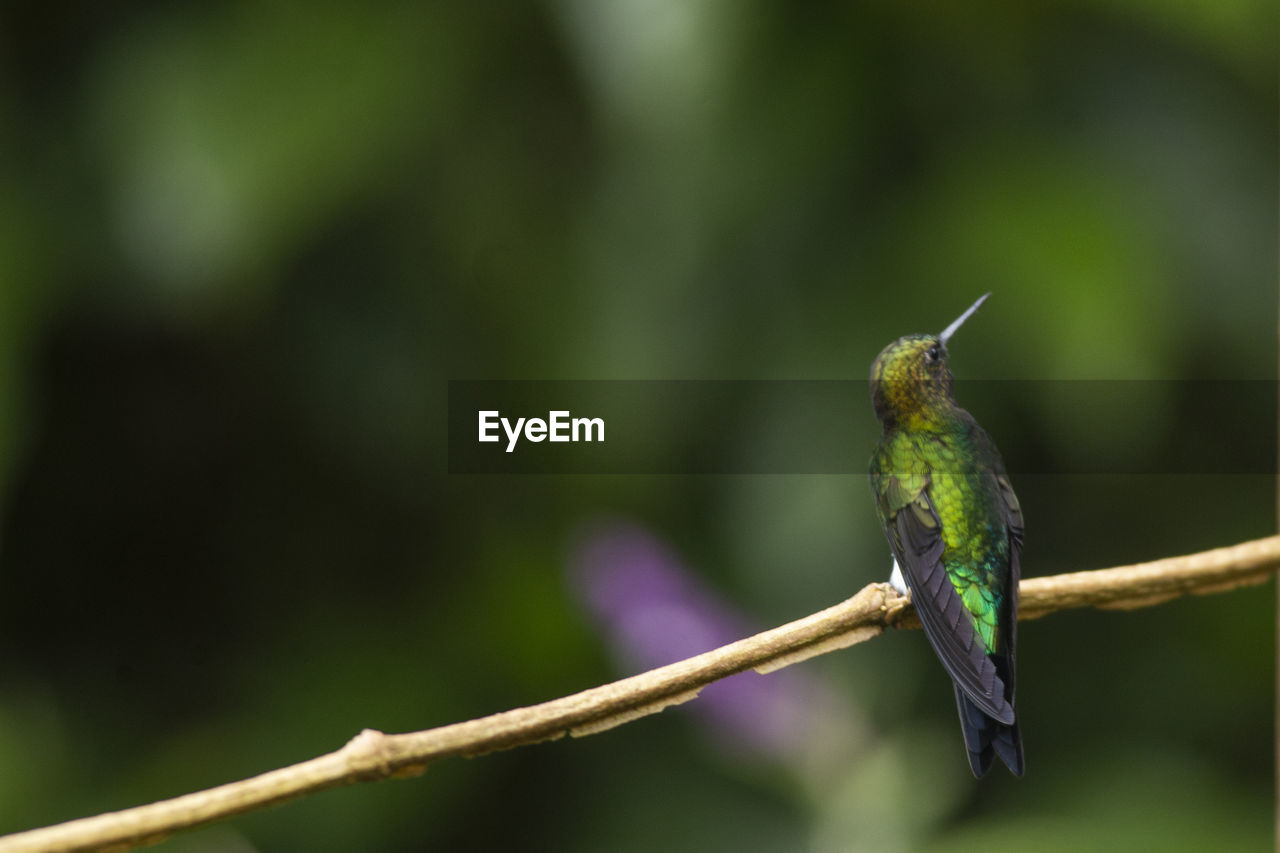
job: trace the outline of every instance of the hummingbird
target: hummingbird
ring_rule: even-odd
[[[928,640],[953,681],[958,712],[971,770],[980,779],[998,756],[1016,777],[1024,773],[1023,749],[1015,708],[1015,646],[1023,521],[1021,509],[995,444],[970,414],[956,403],[947,349],[950,339],[990,296],[988,292],[938,335],[907,335],[891,343],[875,358],[870,371],[871,397],[883,433],[870,462],[870,480],[880,521],[895,560],[889,583],[901,594],[909,594]]]

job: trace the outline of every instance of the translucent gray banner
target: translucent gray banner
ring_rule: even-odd
[[[873,413],[865,380],[698,381],[455,381],[448,386],[448,471],[455,474],[862,474],[882,430]],[[955,382],[955,396],[995,440],[1011,473],[1059,474],[1275,474],[1277,470],[1277,383],[1265,380],[1073,381],[998,380]]]

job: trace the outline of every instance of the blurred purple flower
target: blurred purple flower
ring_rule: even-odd
[[[627,668],[647,670],[698,654],[753,634],[757,629],[709,587],[685,569],[676,555],[645,529],[633,523],[614,521],[594,524],[580,537],[569,565],[570,581],[576,594],[599,625],[618,661]],[[689,707],[729,743],[784,760],[798,759],[815,713],[830,708],[828,691],[809,674],[789,669],[765,676],[749,670],[706,686]]]

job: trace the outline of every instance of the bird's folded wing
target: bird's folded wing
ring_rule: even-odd
[[[1005,678],[1008,689],[1008,695],[1012,696],[1014,691],[1015,656],[1018,613],[1018,599],[1020,583],[1020,560],[1023,537],[1023,517],[1017,497],[1007,476],[1002,469],[995,475],[996,485],[1004,510],[1005,523],[1009,533],[1010,555],[1010,569],[1009,590],[1006,600],[1007,611],[1005,617],[1007,635],[1002,649],[1007,657],[1007,674]]]
[[[972,619],[946,572],[942,559],[944,550],[939,519],[924,491],[895,513],[893,523],[896,534],[895,555],[912,591],[915,609],[927,636],[950,676],[979,709],[1002,724],[1014,723],[1014,709],[1005,697],[1005,687],[974,626]]]

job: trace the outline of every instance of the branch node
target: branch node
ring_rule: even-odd
[[[347,763],[353,773],[362,778],[386,778],[392,775],[393,769],[386,746],[389,739],[387,735],[377,729],[365,728],[347,743],[344,749]]]

